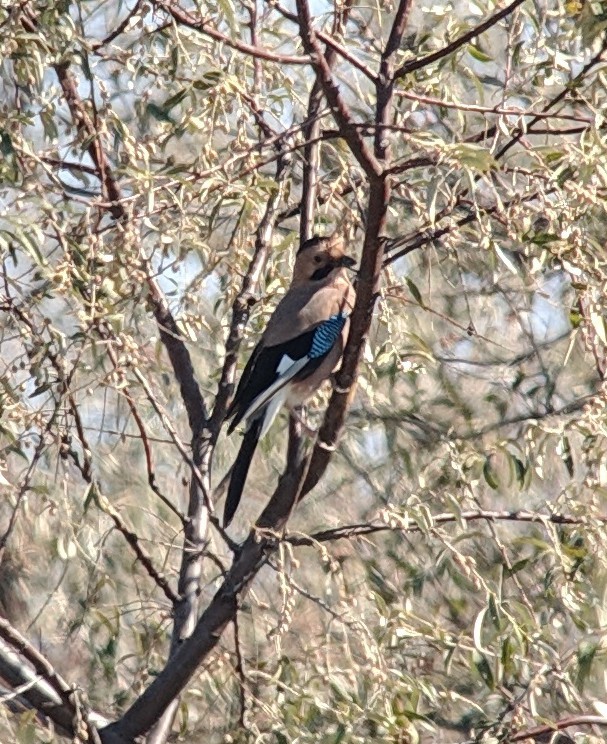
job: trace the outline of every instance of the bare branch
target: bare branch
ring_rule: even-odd
[[[23,691],[19,694],[25,703],[50,719],[63,734],[73,737],[74,729],[75,708],[71,702],[64,702],[62,698],[46,680],[36,673],[17,656],[4,642],[0,642],[0,676],[14,689],[22,687]]]
[[[302,186],[300,229],[300,244],[311,238],[314,231],[314,217],[318,195],[318,186],[320,155],[320,132],[321,120],[319,114],[323,97],[322,87],[317,77],[316,77],[309,95],[306,121],[304,125],[303,134],[305,139]],[[339,17],[335,17],[335,26],[334,31],[338,31],[346,21],[351,7],[351,2],[347,2]],[[334,48],[328,46],[325,55],[327,65],[331,70],[335,62],[336,56]],[[297,22],[297,16],[292,16],[293,21]]]
[[[55,670],[48,660],[24,637],[14,628],[10,624],[6,619],[0,617],[0,637],[14,649],[33,666],[37,674],[47,682],[61,699],[63,704],[70,706],[72,705],[71,698],[72,690],[68,684]]]
[[[194,371],[189,351],[166,299],[154,278],[148,273],[149,300],[160,332],[160,336],[169,356],[175,377],[179,385],[182,398],[187,414],[193,437],[200,436],[207,422],[208,414]]]
[[[326,45],[328,51],[334,52],[344,60],[364,74],[371,82],[375,84],[377,80],[377,76],[365,65],[353,55],[341,44],[335,39],[336,29],[334,28],[332,34],[325,33],[321,30],[314,31],[316,35],[321,42]],[[272,0],[271,5],[275,8],[287,19],[299,25],[299,23],[297,15],[288,11],[277,2]],[[349,8],[345,8],[341,15],[349,14]],[[347,4],[351,7],[351,1]]]
[[[150,577],[162,591],[173,607],[179,600],[179,598],[172,589],[167,581],[155,568],[150,557],[145,553],[140,544],[139,538],[136,533],[128,528],[118,513],[111,505],[109,501],[99,493],[95,483],[92,483],[93,495],[95,502],[101,511],[108,515],[113,522],[117,530],[121,534],[132,549],[137,559]]]
[[[464,34],[443,48],[433,53],[420,58],[411,60],[407,62],[398,69],[395,74],[395,79],[400,79],[409,73],[427,66],[453,53],[476,37],[481,34],[512,13],[525,0],[514,0],[510,4],[490,17],[485,21]]]
[[[314,533],[308,536],[291,535],[287,534],[283,539],[295,546],[313,546],[314,544],[361,537],[384,532],[392,532],[413,533],[422,532],[422,528],[413,520],[406,517],[387,515],[386,521],[347,525]],[[469,510],[458,514],[444,513],[432,517],[432,524],[437,525],[453,523],[460,524],[467,522],[482,520],[487,521],[503,521],[525,523],[568,525],[582,525],[588,521],[584,518],[561,514],[545,514],[521,510],[513,511],[479,510]],[[592,519],[607,524],[607,516],[592,517]]]
[[[519,732],[509,734],[508,741],[513,742],[532,740],[538,741],[540,737],[548,737],[552,740],[552,735],[557,731],[562,731],[572,727],[587,726],[598,726],[607,727],[607,718],[602,716],[581,714],[558,720],[551,724],[546,724],[538,726]]]
[[[552,113],[548,111],[537,111],[514,108],[506,108],[498,106],[491,107],[454,101],[448,101],[430,96],[416,94],[406,90],[396,90],[394,95],[420,103],[424,103],[442,108],[448,108],[463,111],[483,113],[493,115],[524,117],[533,117],[538,119],[544,119],[567,120],[591,124],[595,123],[592,119],[573,114],[559,113]]]
[[[182,691],[201,663],[215,647],[228,624],[234,620],[242,597],[271,552],[276,549],[276,542],[273,527],[278,530],[284,525],[301,489],[306,470],[305,464],[289,470],[283,475],[273,496],[258,522],[259,528],[251,533],[229,571],[222,585],[200,617],[192,634],[177,648],[165,667],[140,697],[134,702],[121,719],[105,729],[101,734],[111,742],[129,742],[149,729],[172,702]]]
[[[180,25],[202,33],[238,51],[256,58],[283,64],[302,65],[309,64],[311,58],[304,56],[284,55],[234,39],[221,32],[206,19],[197,19],[174,3],[169,1],[159,0],[153,0],[152,5],[158,9],[164,10]]]
[[[381,160],[386,161],[389,157],[389,149],[390,143],[384,129],[392,124],[392,107],[395,76],[393,70],[395,57],[400,45],[410,10],[410,0],[400,0],[391,29],[387,44],[381,55],[380,71],[376,84],[376,107],[375,122],[376,126],[374,143],[375,155]]]
[[[298,18],[301,36],[304,47],[310,56],[326,98],[332,108],[332,112],[342,135],[347,142],[354,156],[369,177],[376,178],[381,175],[382,168],[355,126],[349,109],[342,97],[320,46],[317,36],[312,27],[312,23],[307,0],[297,0]]]
[[[4,618],[0,618],[0,676],[14,689],[18,689],[18,696],[21,701],[38,711],[40,715],[51,720],[62,734],[72,737],[81,734],[93,743],[99,741],[95,727],[107,724],[107,720],[96,714],[82,715],[81,705],[76,692],[56,671],[50,662],[15,629]]]
[[[314,231],[314,219],[317,203],[320,154],[320,120],[317,115],[323,98],[322,88],[317,79],[315,79],[308,100],[307,121],[304,133],[306,144],[304,148],[303,159],[302,193],[300,205],[300,244],[311,238]]]
[[[125,31],[133,18],[137,15],[140,9],[142,0],[137,0],[131,11],[128,12],[124,18],[114,30],[106,37],[102,40],[95,43],[92,46],[93,51],[97,51],[101,48],[108,45]]]

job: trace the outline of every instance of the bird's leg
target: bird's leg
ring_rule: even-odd
[[[291,410],[291,413],[298,422],[302,427],[304,433],[311,438],[315,438],[317,433],[309,424],[307,414],[307,410],[305,406],[297,406]]]

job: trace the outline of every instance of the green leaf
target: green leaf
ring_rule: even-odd
[[[582,315],[577,308],[572,308],[569,313],[569,320],[573,329],[579,328],[582,323],[583,319]]]
[[[576,681],[581,691],[583,691],[584,686],[590,674],[592,665],[596,656],[599,646],[595,641],[582,640],[579,646],[577,655],[578,669]]]
[[[573,178],[576,174],[576,170],[572,166],[568,166],[561,171],[558,175],[557,180],[559,187],[562,187],[565,183]]]
[[[406,276],[405,281],[409,290],[418,304],[423,307],[424,305],[421,294],[416,284],[410,279]]]
[[[174,107],[183,101],[190,91],[190,88],[183,88],[175,94],[166,100],[160,107],[163,111],[167,113]]]
[[[493,490],[497,490],[499,487],[499,482],[497,478],[497,475],[492,465],[490,456],[485,459],[483,466],[483,475],[487,483]]]
[[[551,150],[543,153],[544,160],[549,164],[557,162],[563,159],[564,155],[563,151]]]
[[[151,102],[146,105],[146,112],[158,121],[167,122],[175,125],[176,123],[174,119],[170,117],[163,107]]]
[[[511,674],[514,668],[514,647],[510,637],[506,637],[502,643],[501,656],[501,663],[505,674]]]
[[[194,81],[193,86],[196,90],[206,91],[208,89],[216,86],[224,76],[224,72],[217,70],[210,70],[205,72],[199,80]]]
[[[560,239],[557,235],[551,233],[543,232],[539,232],[529,237],[529,242],[530,242],[541,247],[542,246],[548,245]]]
[[[567,436],[563,435],[557,449],[558,454],[560,454],[562,460],[567,470],[570,477],[573,477],[574,473],[574,463],[569,439]]]
[[[516,481],[519,487],[520,488],[524,488],[526,479],[527,472],[527,468],[525,464],[517,457],[509,453],[510,462],[513,468]]]
[[[235,31],[238,27],[238,23],[236,18],[234,6],[230,0],[218,0],[219,7],[225,16],[231,31]]]
[[[448,153],[462,165],[472,170],[484,173],[497,167],[497,163],[494,158],[489,149],[472,143],[459,143],[454,145],[450,145],[446,148]]]
[[[483,62],[488,62],[494,59],[489,55],[484,52],[478,47],[472,44],[469,44],[467,50],[472,57],[478,61]]]
[[[0,151],[4,156],[8,157],[14,154],[14,149],[12,144],[12,140],[9,133],[1,129],[0,134]]]
[[[500,619],[500,607],[496,597],[492,592],[489,596],[488,609],[489,615],[496,629],[499,630],[501,626]]]
[[[520,560],[512,564],[510,568],[505,567],[504,573],[506,577],[510,577],[526,567],[529,564],[530,560],[529,558],[525,558]]]
[[[489,689],[493,690],[495,685],[491,667],[485,655],[475,649],[472,653],[472,660],[475,667],[481,677]]]
[[[29,397],[34,398],[51,389],[52,382],[46,381],[36,386],[36,387]]]

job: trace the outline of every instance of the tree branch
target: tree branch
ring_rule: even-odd
[[[55,670],[48,660],[4,618],[0,617],[0,637],[14,649],[33,666],[37,674],[46,681],[46,682],[60,698],[63,705],[72,706],[71,697],[72,690],[68,684]],[[76,715],[74,707],[71,715]]]
[[[524,127],[517,128],[510,139],[494,156],[496,160],[501,159],[515,143],[539,121],[556,105],[560,102],[570,93],[572,89],[578,86],[592,68],[596,66],[602,59],[607,47],[607,33],[605,33],[599,51],[586,64],[568,85],[563,86],[560,92],[549,101],[540,112],[533,114],[533,119]],[[453,232],[457,229],[478,219],[478,215],[475,213],[463,218],[454,224],[452,223],[446,227],[418,231],[417,235],[411,237],[408,245],[397,253],[390,256],[386,259],[386,267],[399,258],[433,241]],[[467,141],[475,141],[493,136],[497,130],[496,126],[492,126],[479,137],[472,137]],[[447,209],[438,217],[437,221],[452,217],[454,209]],[[393,241],[387,249],[389,253],[404,242],[398,241]],[[538,194],[523,197],[523,201],[537,198]],[[554,193],[558,188],[549,189],[546,194]],[[390,172],[395,173],[399,172],[398,166]],[[485,210],[495,212],[496,208]],[[512,203],[517,200],[513,198]],[[463,197],[466,192],[459,197]]]
[[[539,737],[548,737],[547,741],[552,741],[552,735],[557,731],[565,730],[574,726],[600,726],[607,727],[607,718],[602,716],[580,714],[556,721],[552,723],[538,726],[520,732],[508,734],[508,742],[516,742],[530,740],[539,740]]]
[[[32,707],[42,715],[48,717],[64,735],[74,737],[74,728],[75,708],[71,702],[64,702],[62,698],[46,680],[36,673],[19,658],[5,643],[0,641],[0,676],[14,689],[22,688],[18,698],[24,699],[26,705]]]
[[[585,77],[592,68],[602,61],[603,55],[607,49],[607,32],[603,35],[603,40],[599,51],[584,66],[568,85],[565,85],[559,93],[555,96],[543,107],[542,112],[538,114],[529,122],[525,128],[519,127],[507,142],[496,153],[494,157],[497,160],[501,158],[526,134],[530,134],[535,124],[542,119],[542,115],[546,115],[552,108],[563,100]]]
[[[448,101],[430,96],[416,94],[406,90],[396,90],[395,94],[400,97],[420,103],[424,103],[441,108],[448,108],[460,111],[474,112],[500,116],[515,116],[521,118],[533,117],[539,119],[545,119],[566,120],[594,125],[595,121],[587,117],[582,117],[574,114],[556,113],[552,113],[548,111],[537,111],[514,108],[506,108],[498,106],[485,106],[454,101]]]
[[[225,44],[238,51],[256,58],[283,64],[302,65],[309,64],[311,58],[304,56],[284,55],[272,52],[264,48],[233,39],[212,26],[208,20],[202,19],[197,19],[173,3],[162,0],[152,0],[152,6],[165,11],[180,25],[197,31]]]
[[[447,226],[427,231],[421,232],[403,248],[395,253],[388,256],[385,260],[384,265],[388,266],[400,258],[422,247],[458,230],[458,229],[479,219],[479,212],[476,211]],[[540,197],[540,192],[534,192],[521,198],[516,197],[502,206],[506,208],[514,204],[532,201]],[[481,214],[492,214],[498,211],[498,206],[484,208],[479,210]],[[405,238],[405,240],[397,239],[391,241],[389,250],[392,250],[409,239]],[[543,195],[548,195],[556,191],[557,187],[544,190]]]
[[[323,90],[318,77],[316,77],[309,95],[306,121],[303,128],[303,134],[305,142],[303,157],[302,193],[300,211],[300,245],[313,236],[314,229],[314,216],[317,206],[320,157],[320,133],[321,121],[319,114],[323,97]],[[334,28],[335,32],[343,26],[347,19],[351,8],[351,0],[348,0],[339,18],[335,17]],[[328,68],[332,69],[336,59],[336,53],[334,47],[328,45],[324,55]],[[289,14],[296,23],[298,18]]]
[[[326,33],[321,30],[316,30],[315,33],[319,40],[326,45],[328,51],[334,52],[344,60],[364,74],[374,85],[377,79],[376,75],[365,65],[348,51],[343,45],[336,41],[333,35]],[[288,11],[277,2],[272,0],[271,5],[277,10],[287,19],[295,24],[299,25],[298,16]],[[342,13],[345,19],[349,12],[352,3],[348,2]],[[336,33],[334,28],[333,33]]]
[[[206,425],[208,431],[200,449],[202,469],[205,474],[210,473],[210,460],[222,426],[233,387],[238,351],[254,300],[252,292],[257,287],[270,250],[276,211],[282,199],[288,172],[289,158],[283,155],[285,141],[279,137],[275,143],[278,154],[276,180],[278,187],[269,195],[264,212],[256,231],[254,252],[240,290],[232,305],[232,319],[225,348],[226,353],[212,413]],[[179,593],[185,599],[177,605],[170,654],[170,658],[175,654],[184,640],[191,635],[198,617],[199,607],[198,593],[203,556],[201,539],[203,535],[199,533],[194,537],[198,541],[198,551],[184,550],[179,582]],[[169,735],[178,706],[178,695],[166,708],[148,736],[147,744],[163,744]],[[268,128],[263,117],[263,113],[255,108],[257,121],[263,132],[268,133]],[[193,545],[193,536],[189,536],[189,543]]]
[[[320,46],[317,36],[313,29],[307,0],[296,0],[300,33],[304,48],[311,57],[318,79],[327,100],[332,108],[332,112],[342,135],[348,144],[354,156],[369,178],[376,178],[381,175],[382,168],[353,122],[349,108],[342,97]]]
[[[252,531],[227,574],[223,583],[201,616],[191,636],[177,648],[165,667],[145,691],[124,714],[122,718],[102,731],[103,741],[127,744],[150,728],[170,704],[183,690],[202,662],[215,647],[228,624],[235,618],[244,594],[271,552],[276,549],[275,530],[280,530],[286,521],[301,489],[306,469],[305,464],[289,470],[282,476],[271,500],[258,521],[258,528]]]
[[[143,0],[137,0],[132,10],[128,12],[124,18],[114,30],[106,37],[102,40],[92,44],[92,50],[96,52],[101,48],[109,44],[126,30],[132,19],[136,16],[140,9]]]
[[[96,168],[101,184],[104,200],[110,204],[109,210],[112,216],[117,220],[125,217],[125,210],[121,202],[121,193],[113,174],[106,154],[101,142],[101,135],[96,129],[79,95],[76,81],[71,71],[69,62],[55,64],[54,68],[70,111],[74,123],[78,131],[83,138],[89,140],[87,150]]]
[[[442,49],[418,59],[414,59],[407,62],[398,69],[395,74],[396,81],[409,73],[427,66],[451,54],[470,41],[477,36],[481,34],[512,13],[525,0],[514,0],[510,4],[490,17],[485,21],[459,37]]]
[[[51,663],[14,628],[5,619],[0,617],[0,676],[14,689],[20,688],[18,697],[41,714],[51,720],[62,733],[70,737],[76,736],[78,727],[83,726],[91,741],[98,741],[95,726],[107,724],[107,720],[96,714],[82,718],[76,691],[57,673]],[[32,669],[22,659],[31,665]]]
[[[295,546],[312,546],[316,544],[366,536],[383,532],[391,532],[414,533],[423,531],[418,524],[405,517],[395,516],[392,523],[390,521],[391,515],[387,515],[388,522],[373,522],[343,526],[332,529],[320,531],[307,536],[286,535],[284,540]],[[587,523],[587,519],[563,514],[544,514],[522,510],[514,511],[473,510],[475,511],[464,511],[458,514],[444,513],[431,517],[433,525],[483,520],[488,521],[506,521],[511,522],[566,525],[581,525]],[[603,524],[607,524],[607,516],[592,517]]]
[[[189,351],[166,299],[155,280],[148,271],[148,298],[160,333],[160,337],[167,352],[172,366],[173,372],[178,383],[193,437],[199,436],[202,432],[207,423],[208,415],[205,402],[202,396],[194,371]]]
[[[410,8],[410,0],[400,0],[394,19],[386,46],[381,56],[380,69],[376,85],[376,109],[375,122],[377,126],[375,131],[374,148],[376,157],[384,161],[389,157],[389,141],[385,128],[392,123],[392,106],[395,77],[393,69],[395,56],[399,49],[407,21]]]
[[[147,731],[184,688],[201,663],[216,645],[226,627],[235,617],[242,599],[259,570],[276,547],[276,535],[283,529],[292,510],[300,498],[316,484],[326,468],[343,424],[348,405],[354,390],[354,381],[370,325],[380,276],[385,241],[380,237],[385,227],[386,213],[390,192],[388,178],[374,177],[370,185],[369,218],[361,262],[355,307],[352,314],[350,333],[337,383],[312,455],[302,460],[292,458],[271,499],[245,543],[220,588],[200,618],[191,636],[178,647],[164,669],[141,696],[134,702],[121,719],[103,731],[116,742],[127,742]]]

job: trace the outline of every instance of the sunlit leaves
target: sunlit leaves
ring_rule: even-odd
[[[602,646],[607,468],[601,371],[606,350],[604,78],[600,65],[574,80],[599,51],[601,18],[594,4],[550,4],[543,13],[532,3],[466,45],[397,81],[396,115],[389,130],[395,191],[388,207],[387,246],[404,254],[386,272],[350,415],[326,477],[288,523],[296,536],[347,524],[371,525],[369,534],[286,548],[281,564],[262,572],[239,615],[239,657],[228,634],[181,702],[181,736],[311,742],[426,741],[507,738],[513,730],[578,710],[605,696]],[[269,251],[250,291],[251,315],[238,353],[241,370],[289,280],[297,234],[307,102],[313,70],[255,60],[143,6],[111,42],[98,46],[127,17],[124,3],[40,6],[37,32],[26,32],[17,14],[3,13],[0,137],[2,283],[0,471],[5,520],[21,498],[13,546],[32,561],[26,575],[42,645],[60,639],[61,663],[79,658],[73,674],[103,708],[123,709],[164,663],[172,609],[111,524],[78,469],[88,451],[108,497],[173,583],[178,573],[183,524],[151,493],[150,482],[183,509],[191,473],[171,436],[186,441],[186,418],[165,351],[149,312],[148,270],[160,284],[190,353],[206,400],[212,403],[220,379],[233,302],[255,249],[255,236],[270,199],[281,197]],[[316,231],[343,231],[356,255],[366,226],[368,184],[327,110],[323,108]],[[422,5],[412,13],[395,65],[438,51],[496,10],[493,2]],[[354,6],[339,42],[375,74],[394,9]],[[235,540],[253,523],[283,464],[287,422],[279,417],[251,471],[250,487]],[[341,57],[335,79],[368,143],[374,138],[375,86]],[[252,5],[224,0],[203,7],[205,22],[249,42]],[[297,27],[268,4],[259,20],[257,43],[288,53],[298,51]],[[68,59],[94,133],[81,134],[59,89],[52,65]],[[108,212],[102,179],[89,154],[95,143],[102,147],[121,192],[126,218],[117,224]],[[209,601],[231,556],[210,538],[200,593],[201,609]],[[229,466],[240,437],[221,438],[213,465],[213,488]],[[35,720],[23,716],[5,739],[31,738]],[[321,418],[331,385],[310,406],[311,430]],[[284,189],[276,181],[277,147],[288,149]],[[314,26],[330,33],[333,16],[323,11]],[[238,728],[240,697],[245,698],[247,732]]]

